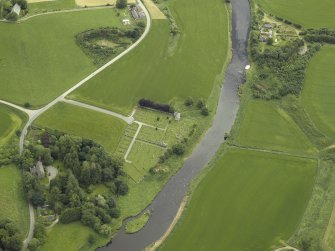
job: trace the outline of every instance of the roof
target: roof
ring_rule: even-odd
[[[15,14],[20,15],[21,8],[20,5],[16,4],[15,4],[12,9],[12,12],[17,13]]]
[[[265,23],[263,27],[268,28],[272,28],[273,27],[272,24],[266,23],[266,25]]]

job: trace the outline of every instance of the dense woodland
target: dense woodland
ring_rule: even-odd
[[[60,215],[60,220],[63,224],[81,220],[80,221],[84,224],[90,227],[99,234],[104,235],[110,235],[112,230],[110,226],[112,219],[120,217],[120,211],[115,201],[115,197],[127,194],[128,190],[127,184],[123,182],[121,177],[125,174],[122,170],[123,162],[121,159],[110,157],[101,146],[92,141],[68,135],[57,136],[51,135],[43,130],[40,136],[39,144],[34,145],[32,144],[24,150],[23,155],[16,159],[16,162],[23,172],[23,181],[24,191],[29,201],[35,207],[48,205],[56,214]],[[59,172],[56,178],[51,181],[49,186],[42,183],[42,179],[31,173],[31,168],[39,159],[45,166],[52,165],[55,160],[60,161],[65,168]],[[110,190],[109,196],[97,195],[92,194],[95,185],[104,183]],[[38,242],[34,240],[33,245],[43,243],[43,239],[38,239]]]
[[[21,9],[21,15],[24,16],[28,11],[28,4],[26,0],[0,0],[0,19],[2,19],[4,18],[11,21],[17,21],[19,17],[18,15],[12,12],[12,9],[15,4],[16,4],[20,5]]]

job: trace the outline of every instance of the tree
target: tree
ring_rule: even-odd
[[[201,109],[201,108],[205,107],[206,104],[205,103],[204,98],[203,100],[202,98],[198,100],[197,104],[197,108]]]
[[[186,106],[192,106],[194,102],[192,97],[187,97],[184,103]]]
[[[60,219],[60,222],[65,223],[65,224],[77,221],[81,219],[81,208],[79,207],[75,207],[77,208],[68,208],[64,210],[59,219]]]
[[[22,241],[20,237],[19,231],[15,224],[11,220],[7,219],[4,219],[0,220],[0,250],[13,251],[20,251],[22,247]]]
[[[40,241],[38,239],[34,238],[29,242],[28,247],[28,249],[31,251],[36,251],[40,245]]]
[[[127,185],[127,184],[120,180],[119,180],[115,182],[116,188],[116,193],[119,195],[126,195],[128,193],[128,189],[129,189]]]
[[[116,3],[116,7],[119,9],[123,9],[127,7],[127,0],[117,0]]]
[[[179,143],[179,144],[174,145],[172,148],[173,153],[177,155],[183,155],[185,151],[185,146],[183,144]]]
[[[209,115],[209,111],[207,107],[203,107],[201,110],[201,114],[204,116],[208,116]]]

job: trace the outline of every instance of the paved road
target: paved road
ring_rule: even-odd
[[[249,30],[250,26],[250,9],[248,0],[234,0],[232,3],[232,43],[233,55],[232,60],[226,71],[224,82],[215,117],[212,126],[176,175],[171,178],[166,185],[149,206],[143,210],[149,210],[153,212],[148,222],[141,231],[134,234],[126,234],[123,228],[117,233],[109,245],[100,249],[102,251],[138,251],[142,250],[150,244],[161,238],[168,229],[173,221],[188,190],[189,184],[210,161],[224,141],[225,133],[229,132],[234,123],[239,107],[238,86],[244,82],[244,78],[243,74],[245,67],[248,63],[248,55],[247,51]]]
[[[124,121],[128,124],[132,124],[135,120],[132,115],[128,116],[128,117],[118,113],[108,110],[94,106],[90,105],[80,102],[72,100],[66,99],[64,99],[63,102],[64,102],[81,107],[88,109],[106,114],[112,116],[116,117]]]

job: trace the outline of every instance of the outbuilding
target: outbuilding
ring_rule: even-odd
[[[16,3],[13,7],[12,10],[12,12],[16,13],[19,17],[21,10],[21,9],[20,5]]]

